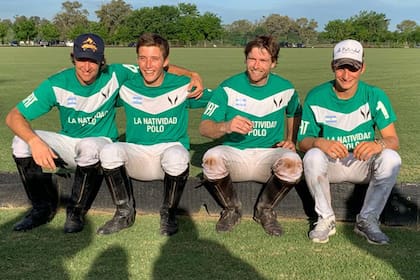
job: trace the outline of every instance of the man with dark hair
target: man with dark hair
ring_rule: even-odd
[[[301,107],[297,93],[292,84],[287,80],[271,72],[277,63],[279,50],[278,43],[271,36],[260,36],[246,44],[245,55],[246,70],[224,81],[215,91],[203,114],[199,129],[202,135],[214,139],[223,137],[223,144],[210,149],[204,154],[203,161],[204,185],[222,207],[221,216],[216,225],[216,231],[221,232],[231,231],[241,218],[241,204],[236,193],[232,182],[253,181],[265,183],[257,200],[254,211],[254,220],[261,224],[265,231],[270,235],[279,236],[283,233],[278,223],[275,208],[281,200],[300,179],[302,174],[302,162],[295,150],[296,135],[301,113]]]
[[[335,78],[312,89],[308,94],[304,103],[302,119],[298,137],[300,149],[306,153],[303,160],[306,180],[309,189],[315,200],[315,210],[318,214],[318,220],[315,227],[309,234],[309,238],[316,243],[325,243],[329,241],[329,236],[335,234],[335,216],[331,204],[330,183],[348,182],[369,184],[362,208],[356,218],[355,232],[363,236],[372,244],[389,244],[389,238],[380,230],[379,219],[387,200],[396,181],[402,160],[396,151],[399,147],[399,141],[394,124],[396,117],[389,100],[385,93],[379,88],[367,84],[360,80],[361,75],[365,72],[366,66],[364,59],[363,45],[355,40],[343,40],[335,45],[331,65]],[[374,137],[377,129],[379,138]]]
[[[98,230],[98,234],[111,234],[134,225],[136,209],[130,178],[143,181],[158,180],[163,180],[164,194],[161,210],[160,233],[166,236],[170,236],[178,232],[178,226],[176,216],[176,211],[189,175],[189,137],[187,133],[188,125],[188,108],[194,108],[203,107],[207,104],[209,92],[205,91],[204,95],[196,95],[188,90],[190,79],[185,76],[179,76],[164,72],[169,63],[169,45],[167,40],[157,34],[145,33],[139,37],[136,47],[137,59],[140,72],[122,85],[119,95],[118,104],[124,107],[126,116],[126,142],[115,143],[106,145],[100,153],[100,157],[106,181],[116,208],[115,216]]]
[[[105,47],[102,38],[95,34],[89,33],[78,36],[74,41],[74,46],[71,55],[74,66],[51,76],[40,84],[32,93],[9,112],[6,118],[6,123],[15,135],[12,146],[14,159],[27,195],[33,207],[24,218],[14,226],[14,231],[25,231],[49,222],[55,215],[59,199],[57,190],[51,173],[56,171],[59,166],[75,171],[70,203],[67,208],[67,217],[64,227],[64,233],[72,233],[82,231],[84,224],[84,218],[92,203],[102,183],[103,175],[99,160],[99,153],[103,146],[117,140],[118,134],[115,118],[116,112],[115,108],[118,91],[122,83],[138,73],[138,69],[133,65],[126,65],[116,64],[106,65],[104,53]],[[59,133],[32,129],[29,122],[49,112],[53,107],[57,108],[59,113],[61,128]],[[194,72],[195,82],[190,86],[195,86],[197,95],[202,91],[201,79]],[[180,67],[174,70],[179,74],[191,73]]]

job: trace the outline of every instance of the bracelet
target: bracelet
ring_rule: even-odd
[[[375,143],[380,145],[382,149],[382,152],[386,147],[386,145],[383,139],[375,139],[374,141]]]

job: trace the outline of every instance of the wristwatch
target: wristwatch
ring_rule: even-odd
[[[382,147],[382,152],[386,147],[386,145],[383,139],[375,139],[374,142],[378,144]]]

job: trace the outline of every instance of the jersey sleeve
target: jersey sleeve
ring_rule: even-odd
[[[288,105],[286,109],[286,114],[287,118],[291,118],[301,116],[302,114],[302,107],[300,103],[299,97],[296,91],[297,90],[295,90],[290,101],[289,101]]]
[[[49,80],[46,80],[40,84],[30,95],[23,100],[17,104],[17,108],[22,115],[28,120],[33,120],[49,112],[56,104],[56,99],[51,84]]]
[[[372,107],[374,108],[373,112],[373,116],[375,123],[379,130],[381,130],[385,128],[392,123],[396,121],[396,115],[393,109],[390,101],[388,97],[385,93],[385,92],[377,88],[376,87],[375,102]]]
[[[298,141],[300,141],[307,137],[316,137],[320,136],[321,129],[319,125],[317,124],[314,112],[312,110],[310,104],[310,100],[306,99],[303,105],[301,122],[298,133]]]
[[[227,97],[226,92],[224,91],[222,86],[220,86],[214,90],[202,116],[202,120],[211,120],[216,122],[220,122],[225,120],[226,115]]]
[[[204,89],[202,96],[198,99],[194,98],[190,98],[188,99],[189,107],[194,109],[197,108],[205,108],[212,96],[212,90],[210,89]]]
[[[115,69],[115,71],[117,74],[118,79],[121,85],[126,81],[127,81],[133,78],[140,73],[141,76],[141,73],[138,68],[138,66],[130,64],[112,64],[112,65]]]

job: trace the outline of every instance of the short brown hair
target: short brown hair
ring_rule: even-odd
[[[253,40],[247,43],[244,50],[245,56],[246,58],[253,48],[266,49],[271,56],[271,61],[277,63],[278,57],[278,56],[280,49],[279,45],[276,40],[272,36],[262,35],[263,36],[258,36]]]
[[[158,34],[150,33],[144,33],[138,38],[136,46],[136,51],[137,55],[140,47],[147,46],[154,46],[159,47],[162,53],[164,59],[166,59],[169,55],[169,45],[168,41],[159,35]]]

